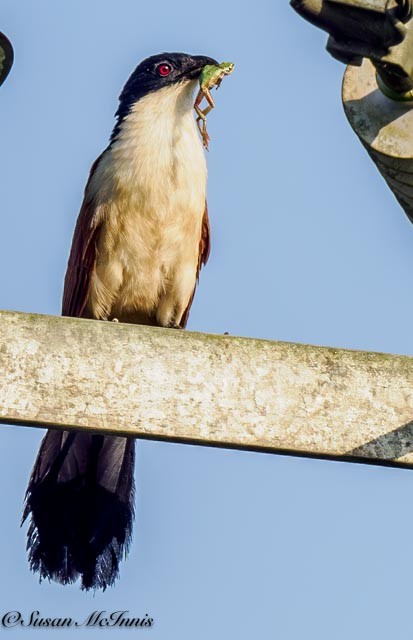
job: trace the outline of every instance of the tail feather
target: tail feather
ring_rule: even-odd
[[[42,442],[26,492],[23,522],[30,516],[27,543],[30,567],[42,577],[65,584],[75,582],[80,576],[82,589],[105,589],[113,583],[119,574],[119,563],[128,550],[131,539],[134,514],[134,440],[130,438],[94,435],[84,433],[48,431]]]

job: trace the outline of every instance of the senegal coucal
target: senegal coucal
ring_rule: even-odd
[[[108,146],[92,166],[75,230],[65,279],[62,309],[62,315],[179,328],[186,325],[200,269],[207,260],[210,246],[206,196],[206,164],[202,145],[193,114],[194,92],[203,66],[218,63],[209,57],[175,53],[163,53],[149,58],[140,63],[127,82],[121,94],[116,123]],[[134,439],[75,432],[48,431],[42,442],[27,490],[23,519],[30,517],[27,546],[31,568],[42,576],[65,584],[80,579],[83,589],[107,588],[119,574],[119,562],[130,544],[134,509]]]

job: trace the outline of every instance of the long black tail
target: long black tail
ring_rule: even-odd
[[[41,578],[48,578],[64,584],[75,582],[80,576],[82,589],[105,589],[113,583],[119,574],[119,563],[127,552],[131,539],[134,514],[134,439],[104,436],[75,432],[48,431],[41,444],[26,493],[23,522],[30,516],[27,545],[31,570],[40,572]]]

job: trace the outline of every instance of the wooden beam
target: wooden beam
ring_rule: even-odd
[[[413,358],[216,335],[211,335],[131,325],[0,311],[0,422],[43,427],[85,429],[103,433],[126,434],[145,438],[260,450],[299,455],[413,466]]]

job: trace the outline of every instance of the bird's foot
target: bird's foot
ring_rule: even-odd
[[[177,330],[181,330],[184,328],[179,325],[179,324],[174,321],[172,321],[168,324],[168,328],[177,329]]]
[[[206,126],[206,121],[204,121],[204,125],[201,132],[203,144],[206,150],[208,151],[209,149],[209,145],[210,137],[207,131]]]

